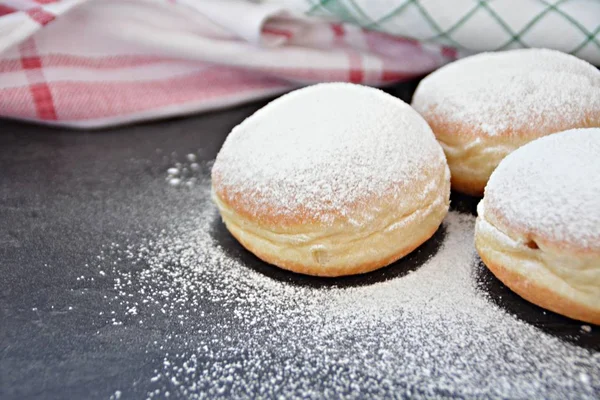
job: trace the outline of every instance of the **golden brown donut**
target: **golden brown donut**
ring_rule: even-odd
[[[435,233],[448,210],[450,189],[449,172],[443,152],[426,122],[404,102],[377,89],[342,83],[318,84],[298,90],[276,99],[234,128],[217,156],[212,172],[213,198],[229,231],[246,248],[264,261],[298,273],[330,277],[363,273],[385,266],[411,252]]]
[[[450,64],[427,76],[419,85],[413,98],[412,105],[428,122],[444,149],[451,172],[452,188],[468,194],[480,196],[492,172],[503,158],[517,148],[539,137],[569,129],[600,126],[600,71],[588,63],[573,56],[553,50],[539,49],[523,49],[494,53],[484,53],[466,58]]]
[[[477,251],[488,268],[508,287],[525,299],[547,309],[572,318],[600,325],[600,128],[570,130],[535,140],[507,156],[493,173],[486,187],[483,200],[479,203],[475,237]]]

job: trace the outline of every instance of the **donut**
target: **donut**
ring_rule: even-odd
[[[532,141],[507,156],[492,174],[477,209],[475,244],[480,257],[491,272],[509,288],[525,299],[539,306],[571,318],[600,325],[600,128],[569,130]]]
[[[600,71],[586,62],[568,54],[546,49],[522,49],[493,53],[484,53],[462,59],[439,69],[421,81],[413,97],[412,106],[426,119],[443,148],[449,164],[453,189],[470,195],[481,196],[491,174],[502,159],[517,148],[537,138],[569,129],[600,127]]]
[[[264,261],[290,271],[317,276],[332,277],[364,273],[386,266],[411,252],[434,234],[449,210],[450,173],[442,150],[430,128],[420,115],[404,102],[377,89],[346,83],[326,83],[299,89],[276,99],[249,117],[231,131],[218,154],[212,169],[212,196],[227,229],[245,248]]]

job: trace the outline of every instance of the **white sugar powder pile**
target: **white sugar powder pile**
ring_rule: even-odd
[[[222,245],[227,238],[209,199],[209,186],[206,182],[197,187],[199,194],[172,227],[140,242],[108,249],[121,261],[98,267],[115,278],[115,296],[108,300],[114,313],[108,317],[124,322],[123,329],[131,325],[148,324],[161,333],[150,347],[164,353],[148,382],[153,389],[147,393],[147,398],[254,398],[258,397],[359,398],[389,397],[566,398],[597,398],[600,393],[600,354],[559,340],[517,319],[491,303],[477,288],[474,270],[476,263],[473,242],[474,217],[451,211],[444,223],[446,231],[442,246],[426,263],[407,275],[369,285],[347,288],[306,286],[275,279],[248,266],[255,259]]]

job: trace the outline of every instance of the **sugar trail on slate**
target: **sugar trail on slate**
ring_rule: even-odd
[[[172,228],[135,243],[108,246],[106,253],[114,253],[119,262],[97,266],[102,272],[114,277],[115,296],[109,300],[112,312],[107,322],[132,324],[151,324],[163,333],[149,346],[165,353],[147,382],[154,388],[146,394],[148,398],[181,397],[191,398],[250,397],[327,397],[436,396],[535,398],[596,398],[600,392],[600,355],[554,338],[504,312],[478,291],[473,271],[476,262],[473,241],[474,217],[451,211],[444,223],[447,234],[439,251],[422,266],[405,276],[370,285],[350,288],[315,288],[278,281],[246,266],[219,244],[212,233],[219,222],[217,213],[210,200],[210,182],[200,179],[192,191],[175,188],[170,189],[179,199],[174,207]],[[192,192],[193,198],[180,201]]]

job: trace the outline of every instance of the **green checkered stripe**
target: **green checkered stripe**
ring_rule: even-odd
[[[387,9],[381,10],[383,2],[375,0],[300,0],[306,3],[303,8],[308,15],[337,19],[371,29],[397,35],[410,36],[423,42],[450,46],[469,51],[495,51],[523,47],[548,47],[544,33],[553,29],[555,33],[567,35],[560,38],[562,50],[578,56],[582,53],[584,59],[600,60],[600,13],[594,17],[588,14],[598,12],[599,8],[592,3],[587,3],[596,8],[585,10],[586,4],[578,0],[560,0],[551,2],[546,0],[522,0],[528,6],[518,10],[507,10],[503,0],[488,1],[450,0],[439,1],[399,0],[395,2],[385,2]],[[494,34],[493,43],[488,43],[486,48],[475,48],[464,41],[466,36],[480,35],[483,44],[486,36],[492,30]],[[411,35],[404,32],[407,26],[399,26],[397,22],[403,18],[410,18],[412,24],[424,24],[418,35]],[[432,12],[432,7],[446,8],[453,7],[460,3],[461,8],[449,18],[447,14]]]

